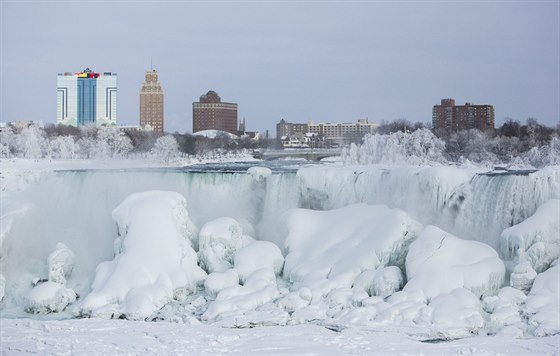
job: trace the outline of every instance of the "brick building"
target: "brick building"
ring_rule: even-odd
[[[145,79],[140,92],[140,126],[144,127],[148,124],[155,132],[164,133],[164,96],[163,91],[159,82],[157,72],[154,70],[146,72]]]
[[[237,112],[238,107],[236,103],[231,103],[221,102],[221,99],[217,93],[213,91],[207,91],[209,92],[201,96],[199,102],[193,102],[193,133],[211,129],[225,131],[236,135],[238,131],[238,125]]]
[[[441,105],[434,105],[432,112],[432,120],[433,128],[437,130],[444,130],[450,132],[454,132],[474,128],[483,131],[494,129],[494,109],[492,105],[476,105],[467,102],[465,105],[455,105],[455,99],[441,99]]]

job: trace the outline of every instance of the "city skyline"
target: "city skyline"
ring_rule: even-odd
[[[532,116],[547,126],[555,126],[560,116],[560,46],[559,3],[550,1],[522,2],[518,1],[480,2],[284,2],[162,2],[47,2],[2,0],[1,6],[0,121],[29,120],[56,123],[55,73],[82,68],[109,68],[119,75],[119,125],[138,124],[139,113],[138,92],[152,59],[161,83],[165,86],[165,131],[190,132],[192,127],[191,103],[210,89],[239,104],[239,117],[245,117],[250,130],[274,132],[275,124],[283,118],[291,122],[323,121],[344,122],[368,118],[371,123],[400,118],[427,123],[431,121],[432,108],[441,98],[452,97],[458,101],[494,105],[497,128],[507,116],[522,121]],[[89,14],[98,20],[101,26],[84,26],[80,14]],[[73,31],[60,31],[62,22]],[[25,104],[32,96],[34,105]]]

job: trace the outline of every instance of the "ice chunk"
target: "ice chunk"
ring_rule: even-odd
[[[479,297],[487,290],[497,290],[503,283],[505,276],[505,267],[495,251],[488,245],[475,241],[462,240],[434,226],[427,226],[421,234],[410,246],[406,260],[406,270],[408,282],[404,287],[404,291],[421,290],[428,299],[430,299],[440,294],[448,293],[457,288],[466,288]]]
[[[510,276],[510,285],[515,288],[526,293],[530,291],[533,282],[537,275],[536,271],[532,268],[531,264],[527,261],[523,261],[515,266],[513,272]]]
[[[235,268],[239,274],[239,279],[241,283],[244,283],[247,277],[259,269],[266,268],[273,270],[276,275],[280,275],[284,264],[284,258],[279,248],[274,243],[266,241],[256,241],[238,250],[234,254],[234,264]]]
[[[199,232],[199,250],[198,254],[201,267],[205,269],[208,273],[219,272],[223,272],[233,267],[233,253],[244,245],[243,230],[239,223],[234,219],[229,217],[223,217],[206,223]]]
[[[417,236],[422,226],[400,210],[381,205],[357,204],[329,211],[315,211],[303,209],[293,209],[283,217],[288,230],[284,245],[286,256],[283,276],[292,282],[298,282],[300,286],[310,287],[315,284],[311,289],[317,289],[320,285],[327,287],[327,279],[332,285],[325,289],[326,294],[332,288],[350,288],[357,276],[364,271],[387,265],[403,266],[408,245]]]
[[[113,260],[101,263],[97,269],[91,292],[76,311],[77,314],[107,317],[118,317],[122,315],[130,319],[145,319],[172,299],[176,290],[183,289],[194,291],[199,283],[207,276],[197,264],[196,254],[191,245],[191,232],[196,230],[188,218],[185,198],[178,193],[167,191],[148,191],[129,195],[113,212],[113,218],[117,223],[121,240],[119,251]]]
[[[530,217],[518,224],[504,230],[501,235],[500,245],[502,253],[507,260],[511,260],[517,263],[520,259],[527,258],[536,272],[542,272],[550,266],[551,262],[560,256],[560,199],[550,199],[538,208],[536,212]]]
[[[376,271],[373,282],[372,295],[384,297],[384,298],[398,291],[403,287],[404,283],[404,277],[402,272],[399,267],[393,266],[389,266]]]
[[[57,313],[63,311],[67,306],[69,304],[73,303],[76,299],[76,295],[74,291],[68,288],[63,284],[49,281],[36,285],[28,294],[25,302],[27,302],[26,311],[30,313],[39,314]]]
[[[543,336],[560,334],[560,305],[558,300],[560,293],[560,266],[557,264],[544,272],[539,274],[534,281],[533,285],[526,301],[524,312],[529,318],[529,325],[533,327],[535,336]]]
[[[215,299],[219,292],[224,289],[230,287],[234,286],[239,284],[239,277],[237,272],[235,269],[231,269],[224,272],[216,272],[209,274],[205,281],[204,286],[206,291],[211,299]]]
[[[49,272],[49,281],[56,282],[56,283],[65,284],[67,279],[70,275],[73,269],[74,265],[74,254],[67,246],[62,243],[57,243],[55,251],[50,254],[48,258]]]

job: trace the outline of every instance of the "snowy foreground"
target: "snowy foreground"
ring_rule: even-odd
[[[515,339],[508,336],[476,337],[441,343],[422,342],[405,336],[397,330],[375,331],[362,328],[350,328],[338,332],[317,325],[276,326],[241,329],[220,328],[209,325],[195,325],[168,323],[152,323],[118,320],[87,319],[44,322],[24,319],[2,319],[0,328],[1,348],[3,354],[12,355],[33,353],[42,354],[114,355],[119,354],[133,354],[137,355],[156,354],[176,355],[221,354],[247,355],[302,354],[312,355],[323,354],[339,355],[352,354],[383,355],[507,355],[557,355],[560,341],[560,336],[531,339]]]
[[[535,172],[493,172],[489,175],[479,168],[438,165],[408,166],[362,166],[324,165],[300,168],[296,173],[274,173],[267,167],[252,167],[245,172],[231,173],[143,169],[151,166],[140,163],[138,168],[90,170],[86,161],[77,169],[53,173],[43,161],[3,164],[0,242],[0,349],[7,353],[214,353],[255,354],[281,353],[380,354],[402,353],[447,354],[558,354],[560,346],[560,166],[550,166]]]

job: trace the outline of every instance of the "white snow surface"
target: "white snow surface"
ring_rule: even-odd
[[[38,314],[58,313],[62,311],[70,304],[76,301],[76,295],[73,290],[69,289],[63,284],[50,281],[47,281],[36,286],[28,293],[26,310],[31,313]]]
[[[118,224],[119,236],[115,242],[115,258],[111,261],[101,263],[97,269],[91,292],[75,312],[79,314],[106,317],[118,317],[125,314],[128,319],[140,320],[145,319],[172,299],[178,288],[193,292],[207,275],[197,264],[196,254],[191,245],[195,229],[188,217],[185,198],[178,193],[166,191],[148,191],[131,195],[113,211],[113,217]]]
[[[448,293],[457,288],[467,288],[478,297],[487,291],[497,290],[503,283],[505,276],[505,267],[498,255],[491,247],[482,243],[475,241],[462,240],[434,226],[427,226],[417,239],[411,244],[406,259],[406,271],[408,282],[404,289],[406,291],[421,291],[426,298],[430,299],[442,294]]]
[[[316,325],[276,326],[253,328],[222,328],[210,325],[194,325],[163,322],[154,323],[120,320],[93,319],[85,319],[54,321],[44,321],[24,319],[2,319],[0,331],[0,352],[7,354],[53,354],[108,355],[123,354],[142,355],[149,354],[188,355],[215,354],[250,355],[277,354],[290,355],[346,355],[350,354],[373,355],[482,355],[495,356],[507,354],[552,356],[557,354],[560,343],[560,335],[534,339],[514,338],[510,336],[481,336],[446,342],[433,343],[421,342],[422,338],[406,336],[400,330],[386,329],[347,328],[338,332]]]
[[[241,284],[254,272],[264,268],[272,270],[275,275],[280,275],[282,271],[284,263],[284,258],[280,249],[280,248],[271,242],[265,241],[256,241],[238,250],[234,254],[234,265],[235,269],[238,273]]]
[[[529,316],[529,325],[535,327],[534,334],[538,336],[555,335],[560,333],[560,303],[559,299],[560,291],[560,266],[557,264],[537,276],[533,284],[530,292],[527,298],[524,310],[525,314]]]

